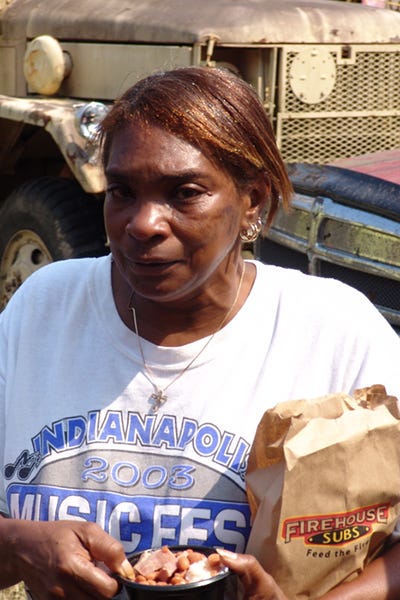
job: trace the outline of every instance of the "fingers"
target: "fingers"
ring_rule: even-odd
[[[86,523],[79,529],[78,534],[82,547],[85,551],[79,554],[79,561],[75,563],[76,575],[79,575],[80,586],[90,594],[99,597],[99,594],[106,598],[112,598],[118,591],[118,583],[111,573],[115,573],[128,578],[134,575],[133,568],[127,559],[122,544],[101,529],[98,525],[91,523]]]
[[[80,589],[86,592],[88,596],[99,599],[100,598],[111,598],[118,592],[118,583],[114,577],[106,572],[100,565],[96,565],[92,561],[79,557],[73,564],[73,572],[75,581]]]
[[[251,581],[255,581],[262,582],[267,574],[254,556],[246,554],[240,554],[228,551],[228,550],[218,548],[217,551],[221,557],[224,563],[240,576],[242,580],[247,578]]]
[[[218,547],[217,551],[221,557],[223,563],[239,576],[242,582],[245,592],[245,598],[249,600],[255,599],[262,600],[287,600],[282,591],[271,576],[263,568],[254,556],[247,554],[238,554]]]
[[[117,580],[102,568],[103,563],[112,571],[127,575],[132,567],[127,562],[122,545],[106,533],[97,524],[68,521],[59,521],[50,523],[32,523],[28,528],[18,523],[19,529],[24,531],[20,538],[18,559],[26,582],[32,591],[34,598],[40,599],[64,598],[105,600],[116,595],[119,586]]]
[[[127,578],[133,577],[134,573],[133,568],[127,559],[122,544],[113,538],[96,525],[88,523],[85,529],[85,534],[82,540],[83,545],[87,548],[92,558],[95,560],[103,562],[111,571]]]

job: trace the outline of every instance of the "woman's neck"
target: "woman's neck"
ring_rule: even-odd
[[[255,278],[255,267],[249,263],[241,262],[236,271],[224,285],[207,285],[206,291],[198,296],[179,303],[171,303],[150,301],[136,294],[119,271],[117,266],[113,263],[112,281],[114,298],[119,315],[127,327],[135,332],[135,325],[132,311],[130,306],[135,309],[138,331],[140,336],[158,345],[174,347],[183,345],[211,335],[224,326],[236,315],[248,296]]]

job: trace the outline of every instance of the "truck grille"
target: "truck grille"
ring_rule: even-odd
[[[324,277],[329,277],[337,279],[357,289],[367,296],[375,305],[400,312],[400,282],[386,278],[351,269],[335,264],[322,261],[319,263],[320,269],[320,275]]]
[[[263,238],[257,241],[256,246],[256,256],[263,262],[287,268],[292,268],[297,269],[305,273],[309,272],[307,255],[298,251],[272,241],[267,238]]]
[[[326,163],[336,159],[368,153],[400,146],[400,48],[382,46],[378,52],[375,47],[349,47],[329,46],[329,54],[334,62],[336,69],[334,86],[330,94],[321,102],[312,103],[304,101],[294,93],[291,83],[291,67],[298,51],[288,49],[282,52],[281,79],[282,92],[278,103],[277,126],[277,136],[279,145],[286,161],[293,162]]]

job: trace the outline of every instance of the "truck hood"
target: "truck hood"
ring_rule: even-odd
[[[65,41],[95,41],[99,42],[191,44],[202,41],[211,35],[217,36],[221,44],[238,44],[253,45],[262,44],[329,43],[391,43],[400,42],[400,13],[389,10],[369,7],[354,3],[333,0],[108,0],[101,2],[95,0],[11,0],[11,4],[0,13],[2,36],[3,41],[20,41],[33,38],[39,35],[48,34]]]

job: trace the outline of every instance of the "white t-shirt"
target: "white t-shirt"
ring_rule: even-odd
[[[55,263],[34,273],[14,295],[0,319],[0,510],[14,518],[41,520],[74,519],[94,521],[123,543],[127,553],[162,544],[204,543],[243,552],[250,529],[250,516],[245,494],[244,477],[247,457],[257,425],[265,410],[283,400],[313,397],[383,382],[388,392],[400,397],[400,340],[370,302],[355,290],[336,281],[307,276],[299,272],[256,263],[257,277],[248,299],[235,318],[218,333],[189,369],[167,389],[168,400],[155,415],[150,410],[149,398],[154,389],[145,375],[135,334],[120,320],[112,295],[110,257],[94,259],[76,259]],[[161,387],[165,387],[190,361],[205,343],[204,339],[177,348],[158,347],[142,339],[145,357]]]

